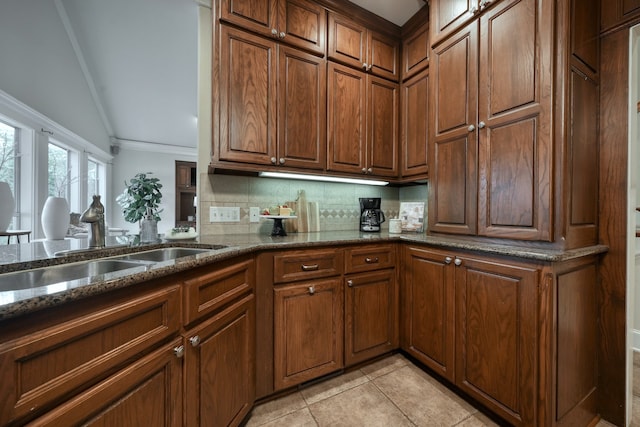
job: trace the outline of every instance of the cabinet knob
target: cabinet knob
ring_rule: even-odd
[[[348,287],[353,287],[354,283],[353,284],[353,280],[347,280],[347,283]]]
[[[278,32],[277,29],[273,28],[271,31],[272,36],[276,37],[278,36]]]
[[[309,286],[308,289],[310,295],[316,294],[315,293],[315,287],[313,286]]]
[[[369,174],[373,173],[373,169],[372,168],[368,168],[367,171]]]
[[[478,124],[478,128],[481,129],[485,128],[486,125],[485,122],[481,121]]]
[[[475,126],[473,125],[469,125],[468,129],[467,127],[468,132],[473,132],[475,130]]]
[[[363,70],[367,71],[366,70],[368,69],[368,65],[367,63],[363,63]]]
[[[276,164],[277,163],[277,159],[275,157],[271,157],[270,160],[272,164]]]
[[[478,12],[478,8],[474,6],[475,7],[473,7],[468,11],[473,15],[474,15]]]
[[[458,258],[456,258],[454,262],[454,263],[456,266],[460,266],[462,264],[462,260]]]
[[[370,257],[366,257],[365,260],[365,262],[369,264],[373,263],[377,263],[379,262],[379,258],[377,257],[372,258]]]
[[[184,355],[184,346],[180,345],[181,346],[176,347],[173,349],[174,355],[178,358],[182,358]]]
[[[197,347],[200,343],[200,337],[197,335],[192,337],[189,340],[190,343],[193,347]]]
[[[444,261],[446,265],[447,264],[450,264],[452,262],[452,258],[448,256],[447,256]]]
[[[279,38],[282,39],[284,39],[286,35],[284,32],[280,32],[279,34]]]
[[[366,174],[367,173],[367,169],[366,168],[362,168],[362,173]]]
[[[314,271],[319,269],[319,264],[308,265],[302,264],[301,267],[303,271]]]
[[[367,68],[367,71],[371,71],[373,65],[371,64],[369,64]]]
[[[280,164],[283,165],[285,164],[285,158],[280,158],[279,161]]]

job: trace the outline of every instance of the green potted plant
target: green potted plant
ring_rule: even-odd
[[[125,180],[125,190],[116,198],[116,202],[121,206],[124,218],[127,222],[134,223],[139,222],[145,218],[149,210],[155,221],[159,221],[162,210],[158,209],[162,196],[161,190],[162,186],[158,178],[150,178],[151,172],[145,173],[137,173],[128,184]]]

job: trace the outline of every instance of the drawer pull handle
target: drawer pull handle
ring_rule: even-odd
[[[369,264],[373,263],[377,263],[379,262],[379,258],[377,257],[372,258],[368,257],[366,257],[365,260],[365,262]]]
[[[354,283],[353,284],[353,280],[348,280],[347,283],[348,287],[353,287]]]
[[[193,347],[197,347],[200,343],[200,337],[197,335],[192,337],[189,340],[190,343]]]
[[[311,295],[315,294],[315,287],[313,286],[309,286],[311,287],[308,287],[309,294]]]
[[[448,256],[446,257],[445,258],[445,264],[450,264],[452,262],[452,258]]]
[[[180,346],[174,348],[174,355],[178,358],[182,358],[184,355],[184,346],[180,345]]]
[[[303,271],[314,271],[319,269],[319,265],[318,264],[308,265],[302,264],[302,266],[301,267]]]
[[[462,260],[458,258],[456,258],[454,262],[455,265],[458,266],[462,265]]]

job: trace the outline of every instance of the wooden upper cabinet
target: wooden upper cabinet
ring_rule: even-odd
[[[366,172],[365,154],[366,144],[366,75],[356,70],[330,62],[328,66],[328,79],[327,83],[328,99],[327,111],[328,115],[328,150],[327,169],[330,170],[357,174]]]
[[[219,160],[252,164],[272,165],[324,170],[326,154],[326,63],[323,59],[228,26],[221,25],[220,129]]]
[[[372,176],[393,177],[398,176],[398,126],[399,88],[396,84],[335,63],[328,63],[328,155],[327,170]]]
[[[429,108],[429,174],[431,181],[429,188],[429,227],[431,231],[459,234],[475,234],[477,229],[476,213],[477,193],[477,133],[475,127],[477,116],[477,80],[478,30],[475,21],[433,49],[430,65],[430,89],[431,94]]]
[[[323,170],[326,164],[326,60],[286,46],[279,46],[278,99],[278,163],[284,166]]]
[[[601,18],[601,30],[608,30],[627,23],[637,21],[640,15],[640,0],[600,0]]]
[[[400,149],[401,163],[400,176],[405,177],[428,178],[428,168],[427,143],[428,139],[429,69],[427,68],[402,83],[401,92],[401,145]]]
[[[316,3],[308,0],[221,0],[220,19],[257,33],[264,35],[323,56],[326,50],[326,10]]]
[[[221,29],[220,70],[220,123],[219,160],[242,162],[257,164],[272,164],[272,159],[276,159],[276,121],[277,113],[276,74],[277,42],[223,25]]]
[[[430,48],[429,29],[428,22],[426,22],[412,33],[403,39],[402,58],[402,76],[403,80],[408,79],[428,66]]]
[[[595,1],[587,1],[571,0],[572,19],[571,32],[571,49],[573,56],[584,64],[592,71],[597,71],[599,67],[599,4]],[[635,0],[635,1],[640,9],[640,0]]]
[[[478,9],[478,5],[481,0],[436,0],[429,4],[430,10],[429,12],[430,20],[431,44],[435,46],[437,44],[445,38],[455,32],[463,25],[474,17]]]
[[[551,99],[552,75],[543,71],[552,63],[550,29],[543,29],[540,17],[542,13],[537,0],[503,0],[435,47],[431,61],[432,103],[430,114],[432,142],[430,152],[430,175],[432,179],[429,215],[431,230],[448,233],[477,234],[484,236],[547,241],[552,239],[551,212],[552,145],[551,140]]]
[[[378,76],[397,81],[399,77],[399,68],[400,46],[399,41],[392,38],[368,29],[364,26],[346,17],[330,12],[328,19],[328,57],[349,66],[360,69]]]
[[[552,143],[550,135],[552,107],[550,103],[552,76],[543,73],[546,64],[550,64],[551,40],[542,34],[538,0],[504,0],[480,17],[480,55],[477,132],[479,140],[478,234],[486,236],[549,241],[551,237],[551,211]]]

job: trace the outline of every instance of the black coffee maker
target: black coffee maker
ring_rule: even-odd
[[[381,198],[359,198],[361,211],[360,222],[360,231],[369,232],[380,232],[380,226],[385,220],[384,214],[380,208],[381,204]]]

